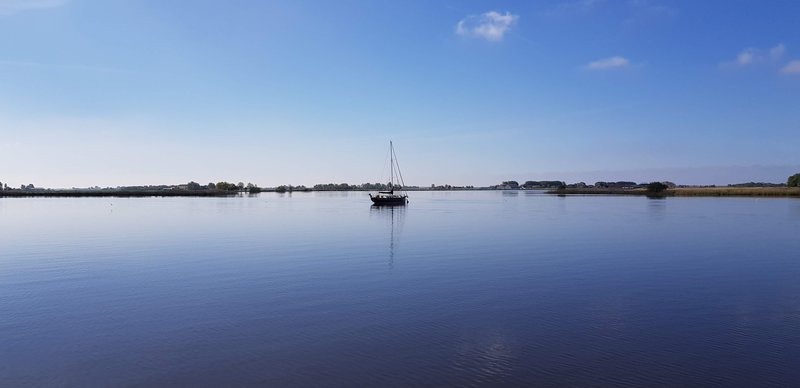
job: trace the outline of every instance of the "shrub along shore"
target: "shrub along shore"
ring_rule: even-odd
[[[591,188],[567,188],[547,191],[548,194],[563,195],[630,195],[662,197],[671,196],[721,197],[726,196],[755,197],[800,197],[800,187],[688,187],[686,188],[671,188],[658,192],[649,191],[645,188],[625,189]]]
[[[241,193],[237,191],[215,190],[37,190],[33,191],[15,190],[4,190],[0,192],[0,197],[217,197],[234,196]]]

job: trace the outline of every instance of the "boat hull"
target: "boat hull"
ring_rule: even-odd
[[[407,196],[394,196],[390,197],[382,196],[374,196],[370,195],[370,198],[375,206],[401,206],[406,205],[407,201]]]

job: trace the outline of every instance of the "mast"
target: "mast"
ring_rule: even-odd
[[[405,195],[405,191],[402,189],[406,186],[405,185],[401,170],[400,169],[399,164],[396,159],[397,159],[396,155],[393,150],[393,145],[391,150],[392,154],[392,157],[396,165],[399,179],[399,181],[401,188],[401,192],[402,190]]]
[[[394,168],[393,153],[394,155],[392,142],[390,139],[390,191],[393,195],[394,188],[393,181],[394,172]]]

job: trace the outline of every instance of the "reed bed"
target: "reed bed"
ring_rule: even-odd
[[[668,190],[673,191],[675,196],[742,196],[765,197],[800,197],[800,188],[796,187],[728,187],[706,187],[702,188],[678,188]]]
[[[660,197],[667,196],[721,197],[728,196],[755,197],[800,197],[800,187],[692,187],[690,188],[676,188],[670,189],[657,193],[649,192],[643,188],[631,189],[578,188],[571,188],[547,191],[548,194],[565,195],[629,195],[652,196]]]

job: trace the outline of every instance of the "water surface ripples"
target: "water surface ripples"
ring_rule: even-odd
[[[365,193],[265,193],[251,198],[3,198],[0,202],[0,379],[7,386],[269,385],[274,386],[471,386],[508,385],[565,386],[798,385],[800,356],[800,222],[797,199],[558,197],[528,192],[414,192],[407,208],[371,208]]]

